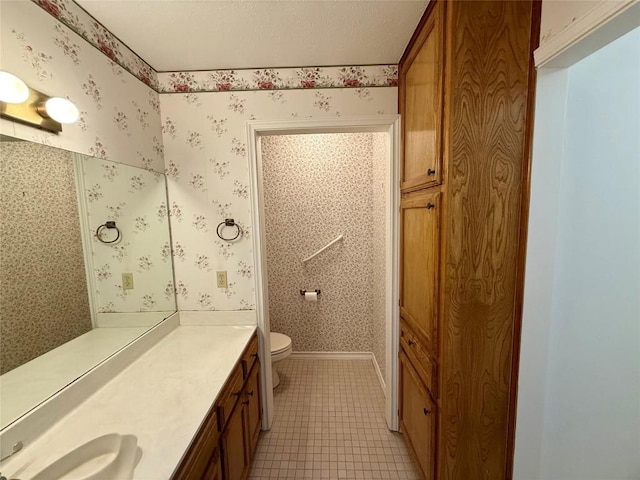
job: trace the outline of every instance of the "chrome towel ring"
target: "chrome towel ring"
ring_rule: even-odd
[[[98,227],[96,231],[96,236],[99,241],[105,244],[109,244],[116,243],[121,237],[121,233],[119,229],[116,225],[116,221],[107,221]],[[117,235],[115,239],[109,241],[102,238],[102,233],[104,229],[116,229]]]
[[[231,242],[237,239],[241,236],[242,232],[241,227],[237,224],[233,218],[229,219],[226,219],[217,226],[216,231],[219,238],[225,241]],[[237,229],[235,237],[230,238],[226,238],[222,236],[221,231],[221,227],[234,227]]]

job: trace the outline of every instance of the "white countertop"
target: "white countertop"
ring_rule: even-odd
[[[37,440],[0,465],[3,475],[27,480],[58,458],[74,448],[96,437],[109,433],[132,434],[138,436],[138,445],[144,453],[134,473],[134,480],[167,480],[175,469],[213,402],[223,386],[256,328],[255,326],[179,326],[111,381],[55,425]]]
[[[0,388],[2,401],[0,405],[0,428],[3,428],[70,383],[148,330],[148,327],[129,327],[127,328],[96,328],[0,376]]]

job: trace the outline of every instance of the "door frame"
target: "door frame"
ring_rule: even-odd
[[[371,116],[299,120],[263,121],[246,121],[247,141],[249,159],[251,214],[253,229],[252,237],[255,274],[256,311],[259,341],[259,355],[263,366],[261,376],[263,417],[262,430],[270,430],[273,420],[273,399],[272,376],[269,335],[270,325],[268,310],[268,288],[266,253],[266,236],[264,224],[264,202],[262,184],[262,161],[259,145],[262,136],[301,134],[382,132],[389,134],[389,162],[387,174],[387,217],[385,222],[386,252],[385,269],[386,275],[385,318],[385,419],[390,430],[398,431],[398,369],[399,335],[399,209],[400,202],[399,173],[400,157],[400,115],[377,115]]]

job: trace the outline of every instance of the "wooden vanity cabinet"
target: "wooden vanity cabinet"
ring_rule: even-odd
[[[450,480],[513,479],[516,396],[524,268],[535,77],[533,54],[539,39],[540,1],[462,0],[431,0],[399,63],[398,108],[402,118],[400,233],[400,427],[425,479]]]
[[[171,480],[245,480],[248,476],[251,464],[256,448],[261,428],[262,413],[260,383],[260,364],[258,356],[258,336],[254,335],[233,370],[221,392],[215,400],[206,418],[173,476]]]
[[[261,428],[262,415],[260,389],[260,363],[256,360],[252,365],[251,372],[248,373],[238,401],[222,433],[221,440],[223,476],[224,480],[244,480],[248,475],[252,459],[255,453]]]
[[[246,417],[246,426],[247,430],[246,434],[248,445],[249,457],[252,458],[256,449],[261,429],[262,417],[262,413],[260,389],[260,365],[258,362],[252,370],[247,381],[245,386],[244,397]]]
[[[222,462],[220,454],[220,449],[216,448],[203,477],[203,480],[223,480]]]
[[[250,463],[248,448],[247,437],[246,419],[243,406],[239,401],[234,410],[229,417],[221,437],[223,477],[226,480],[243,480],[248,476]]]

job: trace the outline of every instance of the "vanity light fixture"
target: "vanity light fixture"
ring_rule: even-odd
[[[17,77],[7,72],[0,71],[0,116],[22,123],[40,128],[55,133],[62,131],[62,124],[70,124],[76,122],[80,116],[77,108],[71,101],[60,97],[50,97],[34,89],[30,88]]]
[[[71,124],[76,122],[79,117],[79,111],[75,105],[70,101],[64,98],[58,97],[49,98],[46,102],[37,106],[38,112],[44,117],[48,117],[62,124]]]
[[[17,104],[25,102],[29,96],[29,87],[20,79],[16,76],[8,72],[0,71],[0,101],[13,104]]]

